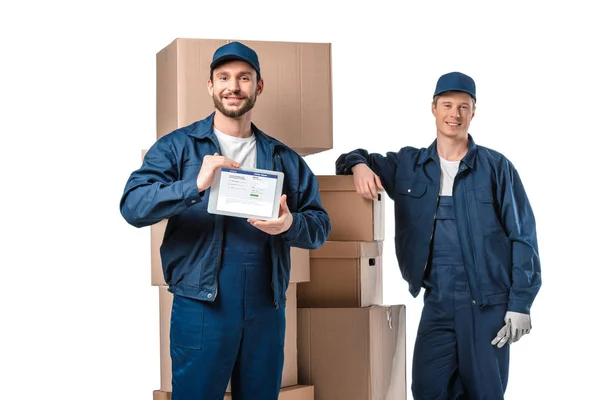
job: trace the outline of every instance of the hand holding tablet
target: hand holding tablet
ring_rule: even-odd
[[[198,191],[199,193],[211,187],[213,183],[216,170],[223,167],[233,168],[237,168],[241,167],[239,163],[220,155],[217,153],[211,156],[207,155],[203,157],[203,161],[197,180]]]
[[[285,194],[280,197],[279,217],[275,219],[264,221],[252,218],[248,219],[248,222],[258,229],[262,231],[271,235],[274,235],[286,232],[291,226],[293,222],[293,216],[289,210],[287,203],[287,197]]]

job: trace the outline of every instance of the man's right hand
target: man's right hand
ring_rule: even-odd
[[[202,165],[197,178],[197,182],[198,192],[200,193],[207,189],[212,185],[216,169],[225,167],[226,168],[239,168],[241,164],[216,153],[212,156],[208,155],[204,156]]]
[[[352,167],[355,188],[357,193],[364,198],[376,200],[378,197],[377,191],[383,189],[380,179],[366,164],[362,163]]]

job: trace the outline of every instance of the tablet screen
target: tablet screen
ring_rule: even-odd
[[[279,198],[278,194],[281,190],[281,180],[282,174],[278,172],[262,170],[240,169],[221,168],[215,176],[217,182],[213,182],[213,189],[217,189],[217,196],[212,208],[212,212],[228,215],[252,217],[266,219],[276,218],[275,210],[278,212]],[[211,197],[214,195],[211,189]]]

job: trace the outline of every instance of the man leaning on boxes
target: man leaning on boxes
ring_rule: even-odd
[[[120,204],[122,216],[135,227],[148,226],[169,218],[161,250],[166,283],[174,295],[171,318],[172,399],[223,399],[230,379],[233,400],[242,395],[247,399],[277,400],[280,388],[284,351],[286,290],[289,283],[290,247],[314,249],[323,245],[330,233],[330,219],[321,204],[316,178],[303,159],[289,147],[260,131],[251,121],[252,109],[263,88],[258,57],[254,50],[238,42],[231,42],[217,49],[213,55],[208,90],[213,99],[216,111],[205,119],[174,131],[160,138],[148,151],[141,167],[129,176]],[[212,214],[207,211],[208,199],[215,172],[223,167],[275,170],[285,174],[278,218],[266,221]]]
[[[395,202],[396,234],[395,241],[397,257],[403,278],[408,282],[410,292],[415,298],[424,287],[424,304],[414,350],[412,391],[415,399],[502,399],[508,383],[509,347],[531,330],[530,309],[541,286],[541,274],[534,214],[517,170],[507,158],[498,152],[476,144],[468,131],[471,120],[475,114],[476,88],[473,78],[459,72],[450,72],[439,77],[434,91],[431,109],[435,118],[437,131],[436,139],[427,150],[404,146],[399,152],[389,152],[385,156],[360,149],[340,156],[336,163],[336,174],[353,174],[356,191],[365,198],[376,198],[376,189],[384,188]]]

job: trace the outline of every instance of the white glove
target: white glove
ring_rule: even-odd
[[[530,315],[511,311],[507,311],[504,319],[505,325],[498,331],[497,335],[491,343],[493,345],[497,345],[498,349],[502,347],[506,344],[510,344],[516,342],[524,335],[529,333],[532,328]]]

